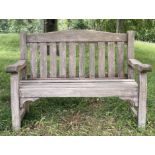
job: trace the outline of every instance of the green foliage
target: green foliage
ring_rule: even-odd
[[[8,26],[9,28],[8,24],[8,20],[6,19],[2,19],[4,20],[0,20],[0,32],[8,32]]]
[[[93,29],[103,31],[112,32],[116,32],[116,19],[62,19],[64,20],[60,19],[58,21],[58,30],[71,29]],[[151,42],[155,42],[155,20],[151,20],[147,19],[148,20],[140,19],[123,19],[123,26],[122,31],[125,32],[129,30],[135,30],[136,32],[136,39],[139,40]],[[15,19],[1,19],[0,22],[0,32],[7,33],[9,32],[14,33],[22,31],[35,32],[42,32],[43,30],[43,20],[23,19],[13,20]]]
[[[38,20],[24,19],[20,19],[16,20],[12,19],[7,20],[1,19],[0,22],[0,32],[4,32],[8,33],[9,32],[13,33],[22,31],[33,32],[38,32],[43,31],[43,24],[42,20]]]
[[[92,29],[104,31],[111,32],[116,32],[116,19],[79,19],[69,19],[67,20],[60,20],[61,25],[59,25],[59,28],[60,30],[65,29]],[[123,22],[123,32],[127,32],[129,30],[135,30],[136,32],[136,39],[144,41],[155,42],[155,20],[134,19],[124,19]],[[60,26],[63,25],[63,27]]]
[[[68,29],[68,20],[64,19],[59,19],[58,22],[58,30],[64,30]]]
[[[77,20],[68,20],[68,28],[71,29],[86,29],[87,28],[87,24],[85,23],[83,19],[79,19]]]
[[[154,85],[155,81],[155,70],[148,74],[148,105],[147,121],[146,130],[138,130],[137,125],[137,121],[134,117],[129,107],[128,103],[117,98],[49,98],[41,99],[37,101],[30,106],[30,113],[28,113],[22,122],[22,127],[21,131],[15,132],[11,131],[11,121],[10,98],[10,75],[5,73],[5,67],[10,64],[16,62],[19,58],[19,34],[0,34],[0,100],[0,135],[66,135],[155,135],[155,89]],[[155,68],[155,44],[151,43],[141,42],[139,41],[135,43],[135,53],[136,57],[144,63],[148,63],[152,64],[152,68]]]
[[[151,42],[155,42],[155,20],[151,20],[147,19],[148,20],[140,19],[134,19],[130,20],[124,20],[124,28],[125,32],[128,30],[135,30],[136,32],[136,39],[139,40]]]
[[[111,19],[113,20],[105,20],[101,19],[103,20],[99,19],[94,20],[88,19],[68,19],[66,20],[59,20],[59,30],[68,29],[93,29],[97,30],[106,31],[115,32],[115,20]]]
[[[139,40],[151,42],[155,42],[155,29],[153,28],[149,29],[144,29],[140,31],[137,30],[137,39]]]

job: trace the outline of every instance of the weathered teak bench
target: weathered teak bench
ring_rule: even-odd
[[[31,34],[21,33],[20,38],[20,60],[15,64],[7,67],[7,72],[11,73],[11,99],[12,121],[13,129],[18,130],[21,125],[21,121],[25,113],[28,109],[28,101],[33,101],[39,98],[46,97],[102,97],[117,96],[125,100],[129,100],[131,103],[133,112],[138,116],[138,127],[145,127],[146,119],[147,84],[147,72],[151,70],[151,65],[143,64],[134,58],[134,32],[130,31],[121,34],[84,30],[72,30],[68,31],[63,31],[39,34]],[[137,83],[134,79],[134,70],[137,69],[139,73],[139,82]],[[28,72],[30,69],[30,76],[28,76]]]

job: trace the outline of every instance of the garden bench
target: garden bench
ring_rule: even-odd
[[[7,67],[6,71],[11,74],[11,99],[12,121],[13,130],[19,130],[21,126],[21,121],[24,115],[28,111],[29,105],[29,101],[34,101],[43,97],[108,97],[117,96],[124,100],[128,100],[131,104],[131,108],[138,119],[138,127],[145,127],[146,121],[147,82],[147,72],[151,70],[151,66],[147,64],[143,64],[134,58],[134,37],[135,33],[133,31],[129,31],[126,33],[112,33],[88,30],[70,30],[66,31],[58,31],[49,33],[35,34],[27,34],[23,31],[20,35],[20,60],[16,63]],[[139,79],[137,83],[134,74],[135,68],[139,74]]]

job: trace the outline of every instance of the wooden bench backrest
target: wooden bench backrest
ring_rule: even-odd
[[[126,33],[111,33],[99,31],[85,30],[69,30],[67,31],[60,31],[48,33],[36,34],[31,34],[27,35],[26,33],[22,32],[20,36],[20,43],[21,59],[25,59],[30,60],[30,73],[32,79],[39,78],[68,78],[73,78],[77,77],[82,78],[102,78],[106,77],[112,78],[116,77],[120,78],[124,78],[127,71],[125,71],[125,67],[127,64],[127,59],[134,58],[134,31],[129,31]],[[128,69],[128,77],[132,76],[133,72]],[[31,57],[28,59],[29,55]],[[88,70],[88,72],[85,71]]]

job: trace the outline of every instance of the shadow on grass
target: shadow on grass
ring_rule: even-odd
[[[22,128],[24,128],[32,131],[35,130],[41,130],[41,135],[98,135],[103,135],[102,131],[107,130],[105,131],[112,134],[111,130],[115,130],[112,132],[116,132],[117,129],[120,132],[125,128],[130,129],[136,129],[137,127],[136,119],[133,116],[132,112],[130,111],[128,103],[119,99],[114,97],[115,98],[51,98],[41,99],[33,103],[30,107],[30,111],[25,117],[22,124]],[[53,133],[54,130],[57,133]],[[106,132],[105,135],[109,135]],[[49,131],[52,130],[52,133]],[[118,133],[118,135],[122,133]]]

